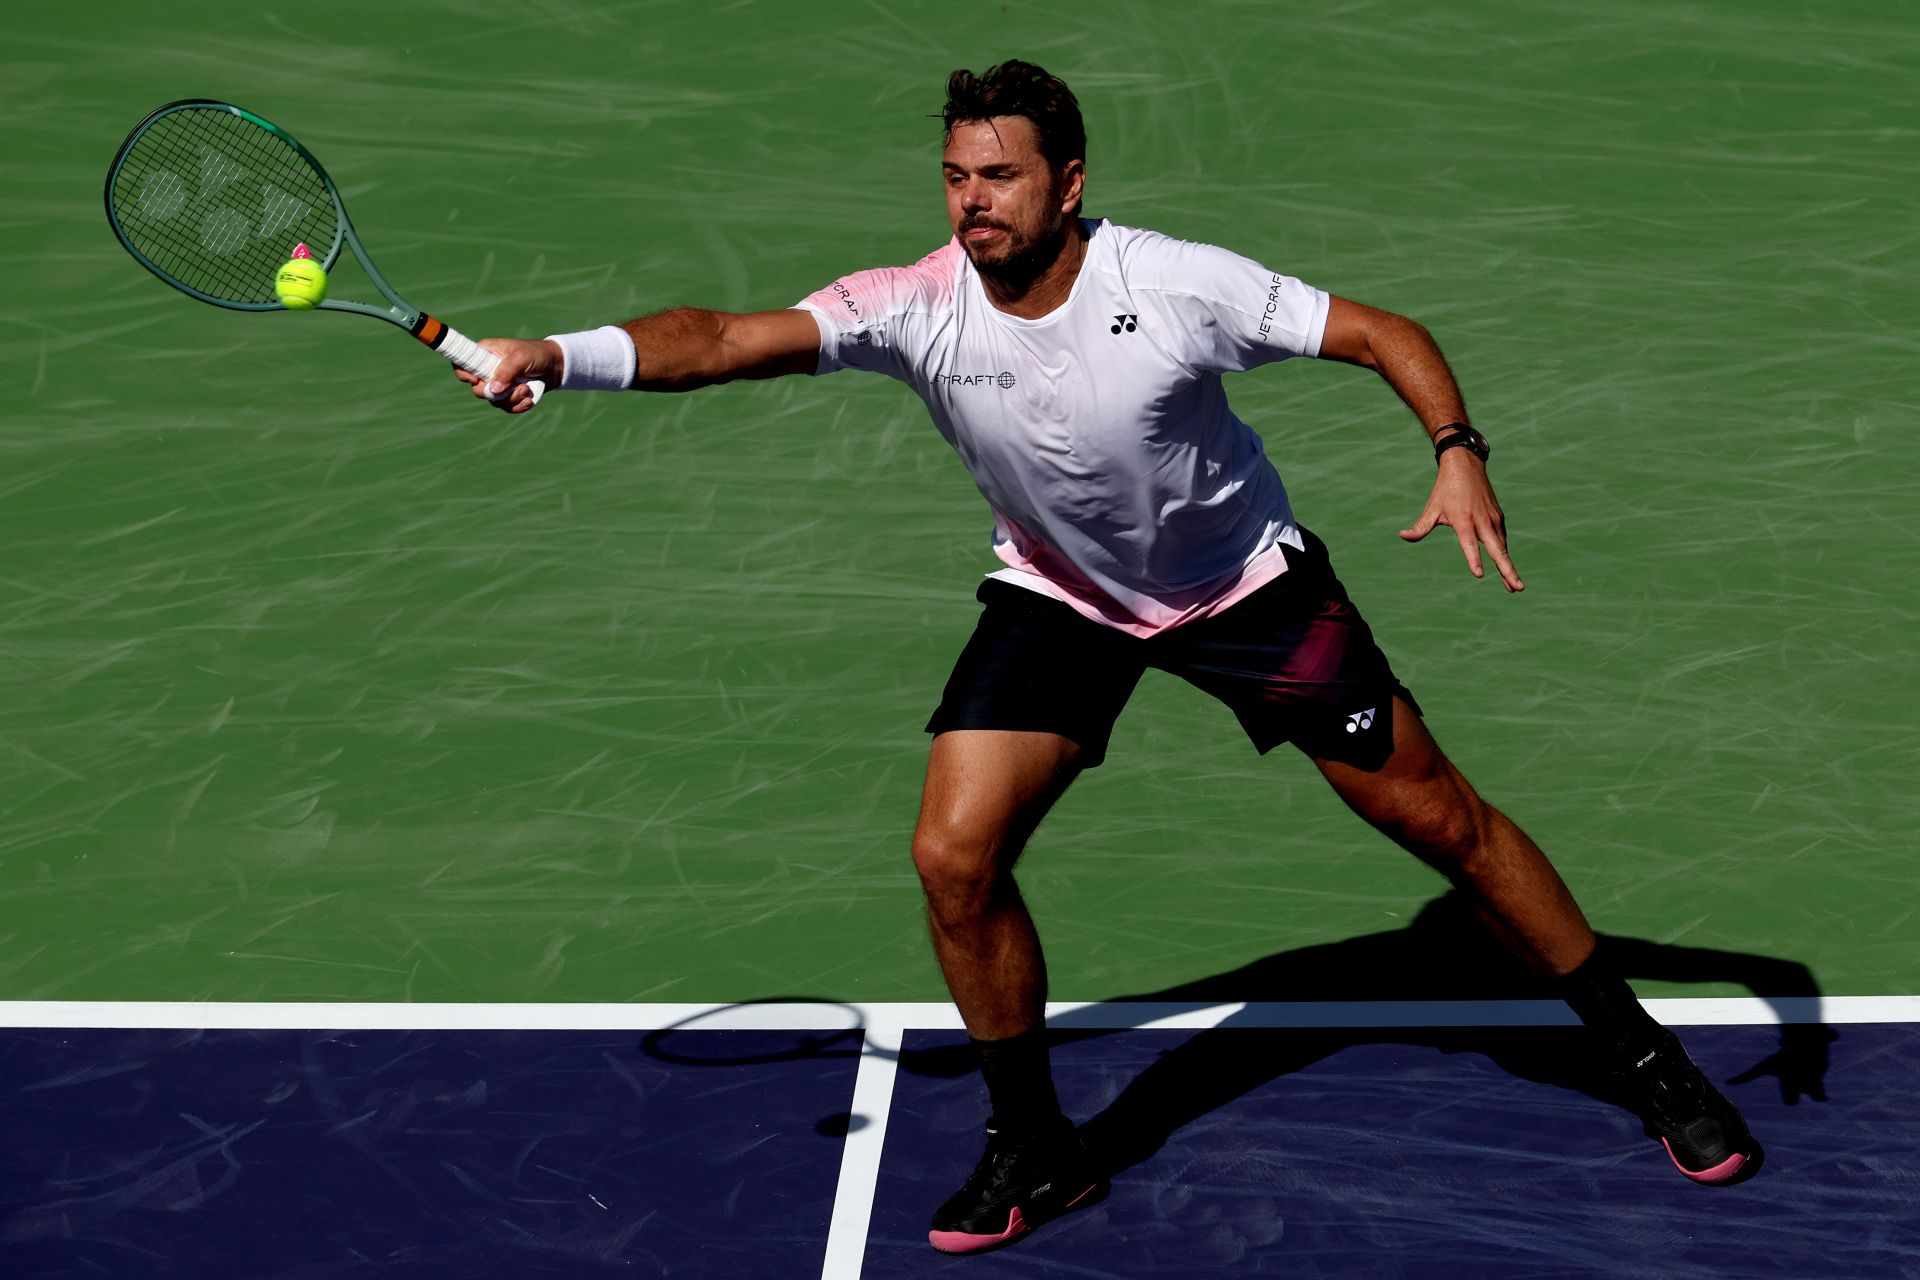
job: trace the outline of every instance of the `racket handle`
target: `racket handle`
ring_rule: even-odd
[[[483,379],[490,379],[500,363],[500,357],[482,347],[458,331],[431,317],[427,317],[417,337],[456,366]],[[524,383],[530,390],[533,402],[537,404],[547,388],[543,380],[529,379]],[[505,396],[490,396],[496,401]]]

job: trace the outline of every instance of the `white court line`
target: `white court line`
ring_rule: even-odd
[[[821,1280],[859,1280],[879,1175],[902,1038],[907,1029],[960,1030],[957,1010],[945,1003],[770,1002],[741,1004],[467,1004],[0,1001],[0,1027],[65,1028],[508,1030],[651,1030],[696,1026],[700,1029],[837,1030],[856,1024],[865,1030],[850,1110],[858,1125],[846,1136]],[[1252,1028],[1509,1027],[1572,1025],[1576,1019],[1559,1001],[1498,1000],[1260,1003],[1055,1003],[1048,1005],[1048,1024],[1058,1029],[1203,1029],[1224,1024]],[[1657,1020],[1670,1025],[1765,1025],[1783,1023],[1920,1023],[1920,996],[1651,999],[1644,1002]]]
[[[858,1066],[850,1113],[863,1126],[849,1132],[844,1148],[823,1263],[822,1280],[857,1280],[862,1269],[874,1197],[876,1193],[904,1027],[878,1025],[889,1009],[885,1006],[869,1006],[863,1051]]]
[[[656,1030],[684,1026],[711,1029],[830,1030],[861,1026],[876,1029],[958,1029],[962,1025],[953,1006],[945,1003],[760,1002],[740,1004],[640,1003],[465,1003],[0,1001],[0,1027],[51,1028],[511,1030]],[[1062,1029],[1205,1028],[1230,1020],[1234,1026],[1320,1028],[1572,1025],[1575,1017],[1559,1001],[1467,1000],[1262,1003],[1050,1003],[1048,1025]],[[1900,996],[1742,997],[1650,999],[1643,1002],[1660,1021],[1676,1025],[1765,1025],[1783,1022],[1920,1023],[1920,996]]]

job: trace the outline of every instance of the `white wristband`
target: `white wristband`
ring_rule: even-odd
[[[610,325],[589,331],[550,335],[547,340],[557,343],[562,348],[564,364],[560,390],[626,390],[632,387],[637,368],[637,353],[630,335],[619,326]]]

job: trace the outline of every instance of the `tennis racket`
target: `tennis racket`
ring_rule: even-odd
[[[105,209],[116,236],[133,257],[167,284],[203,302],[240,311],[285,311],[273,290],[275,274],[297,243],[304,243],[330,274],[344,247],[350,250],[386,303],[325,298],[318,308],[373,316],[398,326],[457,366],[484,379],[490,379],[500,359],[437,318],[410,305],[380,274],[355,232],[332,180],[310,152],[279,127],[242,108],[212,100],[183,100],[159,107],[134,127],[116,154],[105,183]],[[529,382],[537,400],[545,385]]]

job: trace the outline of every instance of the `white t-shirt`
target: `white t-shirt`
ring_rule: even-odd
[[[1258,436],[1229,410],[1219,375],[1319,351],[1328,309],[1327,294],[1223,249],[1089,219],[1087,255],[1066,302],[1041,319],[1020,319],[993,308],[964,249],[952,241],[911,267],[856,271],[801,301],[821,328],[819,374],[847,368],[885,373],[914,387],[994,511],[993,550],[1009,568],[991,575],[1058,598],[1093,620],[1142,637],[1218,611],[1286,571],[1283,547],[1303,548],[1282,483]]]

